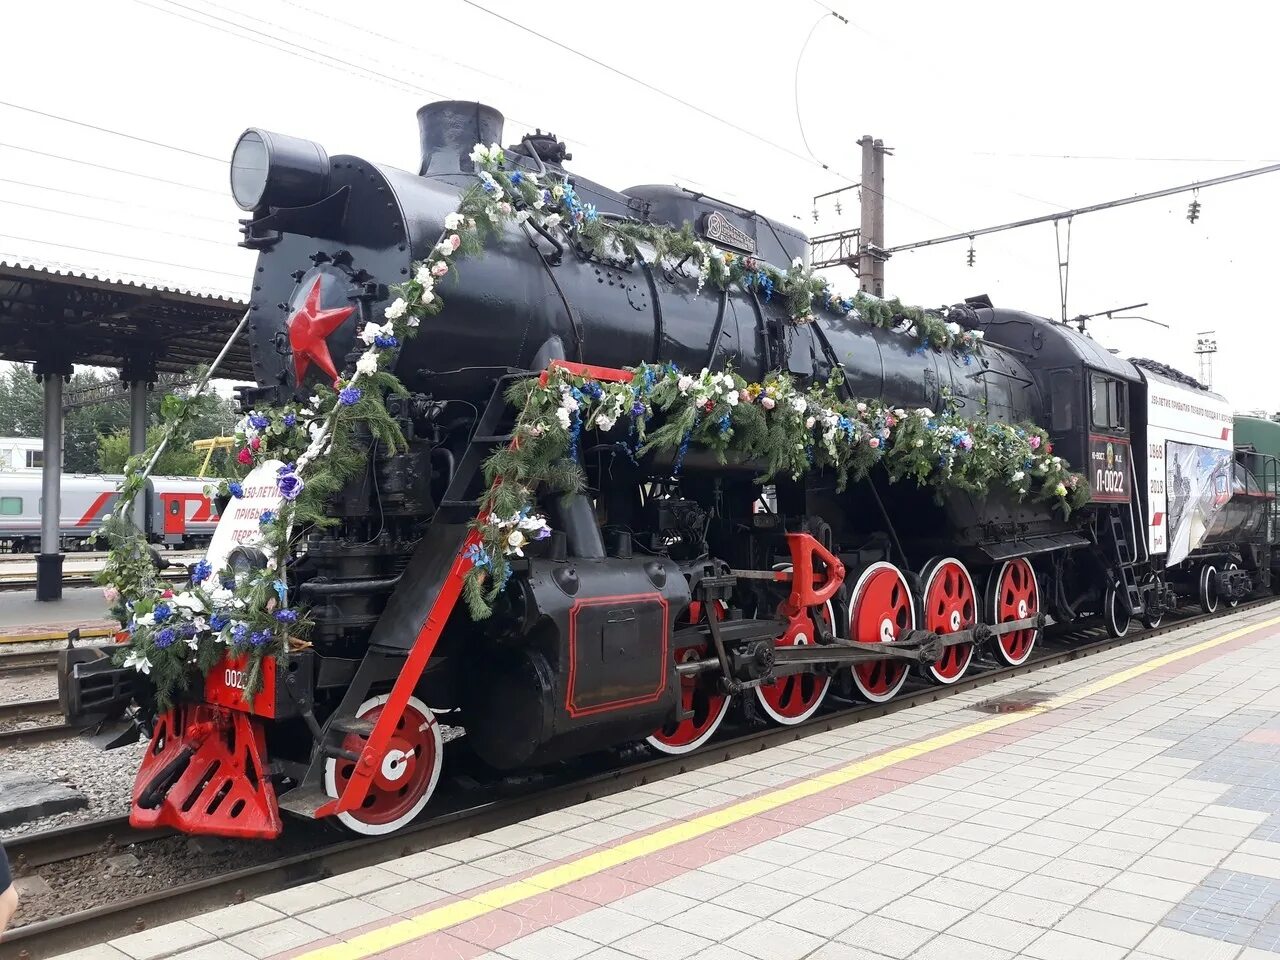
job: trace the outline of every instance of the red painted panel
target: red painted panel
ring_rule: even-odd
[[[570,610],[569,643],[569,668],[566,697],[566,710],[570,716],[576,718],[651,703],[659,699],[665,690],[670,663],[668,605],[664,597],[657,592],[641,594],[598,597],[575,601]],[[582,609],[589,606],[611,605],[620,603],[656,603],[662,608],[661,621],[662,625],[660,670],[657,686],[652,692],[617,700],[581,707],[574,702],[577,667],[577,616]]]
[[[265,657],[262,661],[262,687],[254,696],[252,706],[244,700],[243,691],[247,673],[246,669],[248,658],[246,654],[237,657],[227,656],[207,674],[205,685],[205,700],[209,703],[268,718],[275,718],[277,671],[277,661],[272,657]]]

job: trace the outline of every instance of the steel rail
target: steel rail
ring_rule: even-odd
[[[772,726],[712,743],[697,752],[681,756],[651,755],[639,762],[620,760],[616,767],[517,797],[501,797],[444,811],[387,836],[350,838],[281,859],[12,929],[5,936],[6,945],[21,944],[31,960],[37,960],[226,905],[400,857],[515,823],[555,810],[826,732],[929,703],[996,682],[1109,651],[1191,626],[1278,602],[1277,598],[1263,598],[1211,613],[1168,619],[1158,627],[1045,652],[1045,644],[1064,645],[1106,629],[1100,626],[1079,628],[1052,638],[1038,638],[1043,654],[1015,667],[991,667],[948,686],[926,686],[882,704],[857,705],[823,712],[803,723],[787,727]],[[76,839],[77,827],[60,830],[55,843],[71,850],[90,842]],[[44,841],[46,834],[33,834],[12,845],[22,855]],[[84,828],[95,838],[117,821],[99,821]],[[158,839],[152,832],[133,831],[139,838]]]

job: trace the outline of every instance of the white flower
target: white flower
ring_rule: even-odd
[[[564,407],[557,408],[556,415],[561,427],[568,431],[570,424],[570,411]]]
[[[970,335],[976,340],[985,340],[985,335],[984,331],[978,330],[970,331]]]
[[[383,335],[385,331],[383,326],[369,321],[365,326],[360,333],[360,339],[368,345],[372,345],[378,337]],[[395,303],[404,304],[404,300],[397,300]],[[394,304],[386,309],[389,314]]]
[[[450,238],[457,235],[452,234],[439,243],[434,248],[439,255],[443,257],[448,257],[454,252],[455,247]]]
[[[856,404],[856,408],[859,413],[865,413],[868,408],[866,402],[859,402]]]
[[[538,531],[548,527],[546,518],[540,515],[531,515],[520,520],[518,524],[520,529],[532,532]]]
[[[551,214],[546,216],[542,220],[542,226],[545,228],[552,228],[559,225],[561,222],[561,218],[559,214]]]
[[[680,393],[686,394],[692,386],[694,381],[690,375],[686,374],[682,374],[677,381],[677,388]]]
[[[921,419],[933,419],[935,415],[931,409],[927,408],[920,408],[916,411]]]
[[[447,215],[444,220],[444,229],[448,231],[455,231],[461,227],[464,222],[464,217],[459,213],[455,212]]]
[[[187,610],[191,612],[201,612],[205,610],[205,606],[202,600],[197,596],[189,591],[184,591],[173,598],[173,604],[179,608]]]
[[[552,197],[558,200],[562,198],[564,194],[563,184],[556,183],[551,189]]]
[[[916,439],[914,442],[914,446],[917,448],[921,448],[923,445],[923,439]]]
[[[530,218],[531,212],[526,209],[521,209],[523,210],[516,211],[514,215],[514,219],[517,224],[522,224]]]
[[[522,547],[527,543],[527,539],[524,533],[519,530],[514,530],[507,536],[507,551],[508,555],[523,556]]]
[[[737,391],[733,390],[724,395],[725,402],[731,407],[736,406],[739,402],[739,395]]]
[[[805,421],[805,425],[806,429],[812,430],[816,424],[816,420],[813,416],[809,416]]]
[[[151,670],[151,662],[144,656],[139,656],[137,650],[130,650],[122,664],[125,667],[132,667],[138,672],[144,674],[149,674]]]
[[[376,353],[372,351],[367,351],[358,358],[356,365],[356,376],[374,374],[378,369],[378,361]]]
[[[424,261],[420,265],[415,276],[415,280],[424,288],[424,292],[428,292],[433,289],[435,280],[431,266],[428,262]]]
[[[792,269],[802,269],[803,265],[803,260],[800,256],[793,259],[791,266],[792,266]]]
[[[148,613],[136,618],[135,623],[139,626],[147,627],[149,626],[153,626],[155,622],[153,613]]]
[[[961,328],[959,324],[954,322],[946,322],[944,326],[947,332],[952,336],[957,336],[961,333]]]
[[[397,297],[384,311],[384,316],[389,320],[394,320],[403,317],[407,311],[408,304],[403,298]]]
[[[416,328],[420,325],[420,319],[416,316],[410,316],[406,321],[406,326],[411,329]],[[428,300],[423,302],[429,302]]]
[[[477,143],[468,158],[474,163],[482,163],[490,160],[490,151],[483,143]]]
[[[309,398],[309,404],[314,408],[319,408],[323,401],[321,397],[317,393]]]
[[[801,414],[805,413],[807,406],[807,400],[802,396],[794,396],[790,402],[792,407],[797,413]]]
[[[611,430],[615,424],[616,418],[603,414],[599,414],[596,419],[596,426],[602,431],[607,432]]]
[[[1013,473],[1011,477],[1011,481],[1016,483],[1024,479],[1025,475],[1023,471],[1020,470]]]

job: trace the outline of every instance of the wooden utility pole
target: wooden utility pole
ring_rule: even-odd
[[[891,149],[884,146],[882,141],[865,134],[858,142],[862,150],[862,179],[860,237],[858,266],[859,286],[862,291],[881,298],[884,294],[884,262],[887,258],[884,253],[884,156],[891,153]]]

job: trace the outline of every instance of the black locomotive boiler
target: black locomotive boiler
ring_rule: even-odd
[[[288,589],[312,608],[311,646],[270,662],[261,693],[247,705],[233,669],[210,672],[201,695],[159,717],[143,717],[153,742],[135,788],[134,821],[200,832],[269,837],[281,829],[276,805],[302,816],[335,816],[358,833],[389,833],[421,812],[442,774],[441,722],[464,728],[466,749],[497,770],[531,767],[643,740],[658,752],[685,753],[708,742],[735,704],[750,717],[796,725],[833,698],[887,701],[915,674],[937,684],[955,683],[979,654],[1009,665],[1025,662],[1046,624],[1108,609],[1134,616],[1161,611],[1177,599],[1138,542],[1148,526],[1128,411],[1142,401],[1143,375],[1071,327],[978,300],[952,307],[947,319],[986,336],[977,358],[926,348],[902,333],[828,313],[796,325],[783,306],[748,290],[705,288],[689,266],[593,256],[562,231],[527,222],[490,241],[447,288],[448,307],[399,352],[394,370],[410,393],[387,401],[409,444],[397,453],[370,443],[366,471],[333,501],[333,526],[309,533],[287,569]],[[455,606],[460,555],[482,486],[481,463],[512,429],[504,388],[557,362],[608,372],[645,361],[738,372],[752,380],[779,369],[806,381],[839,372],[849,392],[908,408],[957,406],[972,420],[1044,425],[1062,456],[1085,468],[1099,449],[1110,450],[1089,506],[1068,522],[1046,505],[997,492],[935,494],[877,473],[843,491],[821,471],[761,487],[759,464],[718,460],[691,447],[677,475],[663,457],[636,458],[605,438],[583,438],[584,492],[541,500],[555,533],[522,560],[489,619],[477,623]],[[233,156],[232,191],[247,212],[243,245],[258,252],[248,323],[257,385],[242,392],[244,410],[303,397],[355,363],[364,324],[376,322],[476,180],[472,146],[506,140],[500,113],[479,103],[441,102],[420,109],[421,169],[412,174],[265,131],[247,131]],[[607,218],[691,226],[723,247],[779,265],[808,257],[807,239],[786,225],[708,196],[661,184],[614,190],[572,172],[564,143],[537,132],[506,148],[509,163],[568,174],[579,197]],[[146,682],[103,663],[68,667],[62,679],[72,713],[109,712]],[[302,318],[337,309],[349,314],[318,350],[303,353],[292,334]]]

